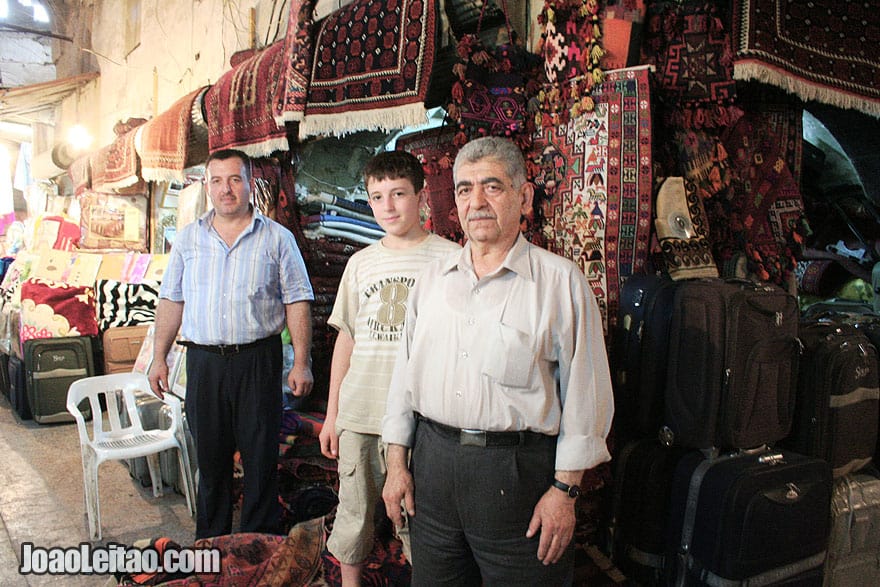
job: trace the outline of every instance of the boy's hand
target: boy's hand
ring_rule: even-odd
[[[319,439],[321,451],[324,456],[333,459],[338,459],[338,436],[335,431],[335,419],[332,420],[328,418],[325,421],[319,434]]]

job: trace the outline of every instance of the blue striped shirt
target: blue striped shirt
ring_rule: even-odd
[[[184,304],[181,333],[184,338],[200,344],[244,344],[281,332],[285,324],[285,304],[314,299],[303,258],[290,231],[257,211],[253,211],[253,220],[230,248],[212,227],[213,210],[181,229],[175,240],[160,290],[160,297]]]

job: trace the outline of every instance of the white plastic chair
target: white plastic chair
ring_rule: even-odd
[[[104,461],[146,457],[148,464],[155,498],[162,495],[162,484],[158,456],[161,451],[173,448],[177,449],[180,473],[190,515],[194,514],[194,486],[182,421],[180,400],[168,392],[162,400],[171,407],[172,419],[169,429],[143,429],[136,406],[135,392],[151,392],[146,375],[139,373],[116,373],[77,380],[69,386],[66,408],[75,418],[81,445],[85,503],[91,540],[101,540],[101,531],[98,480],[98,466]],[[90,435],[85,418],[78,407],[83,400],[89,400],[92,412],[92,434]],[[119,416],[124,408],[130,424],[126,425]],[[102,410],[101,396],[106,407]]]

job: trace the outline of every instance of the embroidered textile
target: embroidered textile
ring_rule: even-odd
[[[729,107],[737,96],[730,54],[730,37],[713,3],[692,3],[657,3],[649,16],[646,44],[654,58],[657,71],[657,96],[668,100],[670,125],[691,128],[725,126],[731,124],[735,111]]]
[[[880,116],[880,14],[875,3],[857,0],[736,0],[734,7],[734,35],[735,39],[734,78],[740,80],[754,80],[780,87],[807,100],[815,100],[843,108],[852,108],[874,116]]]
[[[808,232],[801,193],[786,161],[785,141],[774,134],[763,113],[746,113],[722,138],[731,164],[731,185],[728,197],[715,197],[714,206],[707,207],[719,264],[728,264],[736,254],[745,254],[747,271],[763,281],[768,281],[784,286],[793,282],[796,265],[795,255]]]
[[[647,258],[652,215],[651,124],[648,68],[633,68],[608,73],[605,80],[594,88],[595,110],[571,119],[566,125],[544,129],[535,142],[536,184],[546,195],[538,204],[544,244],[549,250],[575,261],[587,277],[601,309],[606,332],[616,324],[619,290],[622,280],[643,268]]]
[[[458,148],[454,143],[455,129],[451,127],[442,127],[418,132],[397,139],[397,148],[408,152],[416,156],[422,164],[425,175],[425,185],[429,210],[426,228],[443,237],[456,242],[462,242],[464,237],[454,200],[454,185],[452,173],[452,167]]]
[[[284,41],[278,41],[238,65],[226,73],[213,85],[209,88],[205,96],[208,127],[208,141],[210,153],[225,148],[238,148],[252,157],[262,157],[270,155],[275,151],[283,151],[288,149],[285,126],[277,126],[273,115],[274,106],[282,90],[283,56]]]
[[[100,150],[101,155],[105,157],[102,181],[98,183],[93,176],[93,185],[97,186],[104,191],[117,191],[135,186],[141,182],[138,155],[135,148],[135,135],[138,129],[132,129],[119,136],[105,149]]]
[[[541,120],[538,124],[543,127],[566,125],[570,117],[577,117],[580,113],[592,110],[593,100],[590,94],[592,88],[603,80],[603,72],[599,63],[605,52],[600,43],[601,31],[599,25],[599,3],[582,0],[546,0],[538,19],[543,29],[537,52],[543,56],[546,85],[539,95]]]
[[[279,127],[288,121],[301,121],[304,115],[313,53],[312,35],[314,24],[314,9],[316,0],[292,0],[289,13],[287,33],[285,37],[282,56],[282,86],[279,98],[274,105],[274,117]]]
[[[95,336],[99,333],[96,317],[95,297],[93,288],[85,286],[76,286],[34,278],[30,278],[22,283],[21,292],[21,310],[20,339],[22,344],[28,339],[82,336]]]
[[[321,21],[316,37],[315,50],[304,120],[299,127],[299,139],[314,135],[343,135],[361,129],[396,129],[425,122],[424,100],[427,92],[435,51],[436,2],[428,0],[355,0]]]
[[[140,127],[135,140],[135,146],[141,160],[141,176],[148,181],[185,181],[183,170],[186,168],[187,155],[192,125],[192,107],[197,96],[206,90],[205,86],[179,99],[168,109]]]

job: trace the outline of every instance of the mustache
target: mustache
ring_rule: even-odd
[[[489,212],[474,212],[476,213],[469,214],[466,219],[468,221],[486,219],[495,219],[495,215]]]

